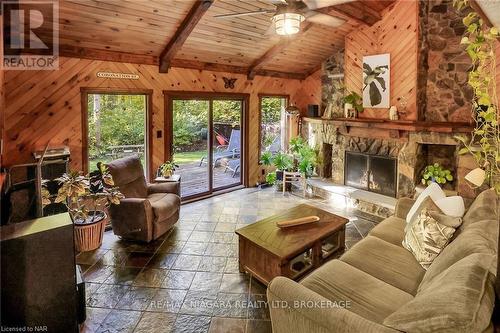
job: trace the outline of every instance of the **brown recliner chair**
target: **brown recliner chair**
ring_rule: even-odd
[[[111,223],[113,228],[114,234],[125,239],[149,242],[161,236],[167,231],[178,221],[180,209],[179,182],[151,184],[146,182],[142,165],[138,156],[132,156],[123,158],[110,162],[107,166],[113,178],[115,184],[126,198],[120,200],[120,205],[112,205],[109,209]]]

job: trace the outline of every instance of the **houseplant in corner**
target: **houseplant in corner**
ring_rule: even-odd
[[[469,153],[475,158],[478,167],[463,177],[476,187],[480,187],[484,182],[500,193],[500,144],[499,103],[495,78],[496,66],[496,60],[495,49],[497,40],[500,36],[499,28],[489,26],[474,9],[468,0],[453,0],[454,6],[460,11],[468,11],[462,21],[465,27],[465,32],[461,42],[470,58],[472,63],[468,76],[468,83],[474,94],[472,100],[472,113],[475,127],[470,137],[460,136],[455,137],[465,145],[459,152],[460,154]],[[472,181],[473,178],[479,178]]]
[[[51,195],[46,189],[42,190],[43,203],[47,204],[51,202],[62,203],[66,206],[73,222],[75,226],[75,248],[77,252],[83,252],[97,249],[101,245],[107,217],[106,213],[102,210],[112,204],[119,204],[123,195],[114,184],[112,177],[105,166],[98,162],[98,170],[94,171],[88,175],[84,176],[77,171],[71,171],[56,179],[61,185],[55,197]]]

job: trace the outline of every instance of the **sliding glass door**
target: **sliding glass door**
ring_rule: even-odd
[[[210,190],[209,177],[210,179],[209,156],[209,150],[210,104],[209,100],[194,99],[188,100],[173,100],[173,159],[180,168],[175,172],[181,176],[181,194],[183,197],[192,196],[208,193]]]
[[[166,100],[167,106],[167,117],[170,117],[171,135],[170,157],[180,166],[176,172],[181,178],[181,195],[183,199],[196,197],[242,184],[243,164],[243,115],[246,102],[244,98],[235,96],[223,96],[191,93],[193,94],[168,95]]]

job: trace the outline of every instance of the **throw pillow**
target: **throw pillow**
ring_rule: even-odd
[[[439,199],[435,201],[436,204],[444,214],[455,217],[463,217],[465,210],[465,206],[463,198],[460,196],[449,196],[451,197],[446,197]]]
[[[411,208],[407,215],[406,220],[407,223],[411,223],[413,221],[418,217],[421,206],[425,199],[429,197],[435,202],[443,198],[447,198],[444,192],[439,185],[435,183],[431,183],[417,198],[414,204]]]
[[[432,211],[427,208],[423,208],[420,213],[417,219],[405,228],[405,237],[402,243],[403,247],[411,252],[422,267],[427,270],[433,261],[450,241],[455,231],[455,228],[459,226],[461,222],[461,218],[455,218],[444,215],[437,211]],[[430,197],[423,202],[431,201]]]

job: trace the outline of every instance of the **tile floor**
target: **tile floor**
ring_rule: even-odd
[[[356,217],[342,199],[327,201],[319,198],[305,199],[289,194],[285,196],[271,188],[266,190],[244,189],[194,203],[183,205],[181,209],[181,218],[172,231],[162,239],[146,244],[141,244],[119,240],[112,232],[106,232],[101,249],[77,255],[77,261],[82,267],[86,284],[87,319],[80,332],[190,332],[248,332],[271,332],[269,312],[265,304],[265,286],[244,274],[239,273],[237,260],[238,250],[235,230],[295,205],[306,202],[350,219],[346,231],[346,248],[350,247],[365,236],[374,225],[371,221]]]

